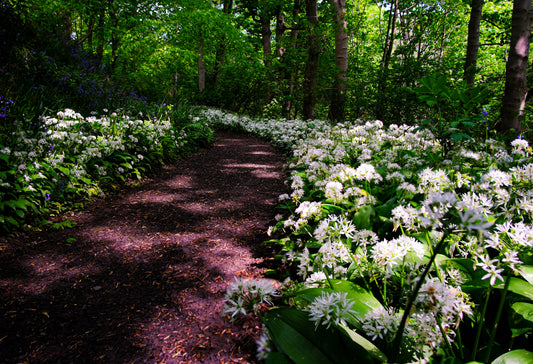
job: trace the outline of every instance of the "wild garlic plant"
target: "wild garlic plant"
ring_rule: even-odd
[[[287,306],[272,309],[272,313],[265,316],[265,323],[275,348],[294,361],[304,353],[284,344],[284,332],[295,329],[302,338],[301,344],[312,342],[313,349],[329,350],[314,339],[327,331],[333,338],[337,329],[352,340],[351,349],[367,351],[370,360],[396,362],[427,361],[436,356],[489,362],[504,350],[527,348],[525,344],[533,331],[533,323],[528,318],[533,311],[533,151],[527,140],[517,139],[508,146],[491,138],[483,142],[466,142],[443,155],[441,143],[428,131],[405,125],[384,125],[381,121],[344,123],[333,125],[316,122],[305,132],[305,122],[295,121],[293,129],[284,127],[283,138],[268,129],[278,130],[285,124],[268,121],[253,121],[211,110],[211,116],[218,123],[250,131],[259,130],[260,134],[292,148],[288,164],[288,192],[280,196],[280,205],[286,212],[268,232],[278,235],[273,240],[281,245],[285,261],[294,266],[290,284],[277,301]],[[334,315],[336,302],[346,302],[343,316]],[[319,323],[309,334],[305,321]],[[508,330],[498,324],[504,321],[512,322]],[[521,350],[514,350],[511,355],[522,355]]]
[[[54,117],[43,116],[33,130],[19,129],[0,142],[0,230],[7,231],[17,228],[34,218],[56,212],[66,206],[72,206],[68,201],[78,201],[98,193],[107,186],[116,184],[129,178],[137,178],[164,159],[173,159],[184,149],[190,139],[188,133],[182,129],[176,129],[168,119],[139,119],[118,113],[109,113],[106,109],[103,116],[83,116],[70,108],[57,113]]]
[[[271,280],[261,279],[245,279],[235,278],[234,282],[231,283],[226,292],[226,301],[224,307],[224,314],[228,315],[232,321],[240,316],[244,316],[253,313],[258,314],[260,310],[263,306],[272,306],[272,299],[278,295],[278,291],[272,284]]]

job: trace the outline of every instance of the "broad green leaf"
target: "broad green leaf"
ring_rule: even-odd
[[[374,295],[363,288],[352,282],[344,280],[332,280],[332,285],[334,290],[340,292],[346,292],[348,298],[354,301],[354,305],[352,308],[356,313],[358,317],[363,318],[367,314],[372,311],[382,307],[382,305],[374,296]]]
[[[300,291],[296,294],[295,299],[302,299],[309,303],[311,303],[324,292],[334,292],[334,291],[347,293],[347,298],[351,299],[354,303],[352,307],[354,314],[346,321],[360,330],[361,326],[361,322],[366,315],[376,309],[382,307],[382,304],[369,292],[363,288],[349,281],[341,280],[330,280],[333,289],[329,288],[311,288]]]
[[[533,322],[533,304],[524,302],[515,302],[511,307],[514,311],[526,320],[531,322],[532,324]]]
[[[533,300],[533,285],[526,281],[520,278],[512,277],[510,281],[508,289],[509,291],[523,296]],[[478,276],[485,273],[482,271],[478,273],[476,272],[477,277],[467,282],[461,286],[465,292],[469,292],[474,290],[485,289],[489,287],[490,283],[490,279],[483,280]],[[492,286],[497,289],[504,289],[504,282],[499,280]]]
[[[25,199],[20,199],[13,201],[14,206],[25,211],[26,211],[28,206],[32,205],[33,204],[29,201]]]
[[[520,349],[518,350],[514,350],[506,353],[500,356],[493,361],[492,364],[533,364],[533,352],[528,351],[524,349]]]
[[[341,326],[341,330],[342,330],[355,342],[366,350],[372,357],[380,362],[384,363],[388,361],[386,355],[377,347],[371,342],[353,330],[345,326]]]
[[[315,298],[320,296],[323,292],[332,292],[332,290],[327,288],[308,288],[310,289],[305,289],[296,293],[295,298],[300,299],[302,299],[308,303],[312,303],[315,299]]]
[[[294,309],[284,308],[278,308],[266,312],[264,318],[264,322],[269,331],[273,342],[280,351],[286,354],[296,363],[325,363],[331,360],[320,348],[318,348],[309,336],[314,332],[314,325],[309,321],[306,313]]]
[[[266,359],[265,364],[292,364],[292,363],[288,357],[284,354],[279,352],[272,352],[270,353],[269,353]]]
[[[264,322],[277,349],[288,356],[295,364],[353,363],[353,359],[357,358],[359,363],[373,363],[374,361],[367,351],[358,344],[352,341],[345,335],[334,327],[327,328],[321,325],[317,327],[310,321],[308,313],[287,307],[271,309],[265,313]]]
[[[353,221],[355,226],[360,230],[372,230],[373,224],[371,219],[375,216],[375,212],[372,206],[363,206],[354,214]]]
[[[67,167],[61,166],[57,166],[57,169],[61,172],[66,175],[70,175],[70,169]]]
[[[533,285],[530,283],[524,280],[517,278],[513,277],[510,281],[509,288],[508,288],[511,292],[519,294],[532,300],[533,300]],[[498,288],[503,288],[503,284],[504,283],[500,284]]]
[[[529,265],[523,265],[519,268],[519,272],[522,277],[528,282],[531,284],[533,284],[533,266]]]

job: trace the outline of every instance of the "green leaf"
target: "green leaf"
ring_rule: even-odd
[[[524,318],[524,319],[533,323],[533,304],[524,302],[515,302],[511,307],[515,312]]]
[[[357,358],[359,363],[374,363],[373,359],[365,349],[351,340],[336,328],[332,327],[328,329],[323,326],[316,327],[310,320],[306,312],[286,307],[270,309],[265,313],[264,322],[277,349],[288,356],[295,364],[353,363],[353,359]]]
[[[352,308],[356,313],[358,318],[363,318],[366,314],[382,307],[382,305],[374,296],[374,295],[363,288],[352,282],[344,280],[331,280],[332,284],[334,290],[340,292],[346,292],[348,298],[355,302]]]
[[[533,266],[529,265],[523,265],[519,268],[519,272],[522,277],[528,282],[531,284],[533,284]]]
[[[508,290],[512,292],[533,300],[533,285],[526,281],[520,278],[512,277],[509,284]],[[476,290],[483,289],[487,289],[490,284],[489,279],[484,280],[479,277],[485,272],[483,271],[476,271],[475,275],[478,276],[473,279],[465,283],[461,286],[465,292],[470,292]],[[497,289],[504,289],[504,282],[499,280],[492,286]]]
[[[362,347],[375,359],[382,363],[388,362],[388,360],[385,354],[377,347],[371,342],[353,330],[345,326],[341,326],[341,330],[342,330],[356,343]]]
[[[269,353],[266,359],[265,364],[292,364],[292,363],[288,357],[284,354],[279,352],[272,352],[270,353]]]
[[[351,309],[355,312],[347,320],[348,323],[359,329],[362,328],[361,322],[366,315],[376,309],[382,307],[382,304],[369,292],[363,288],[352,282],[344,280],[329,280],[333,288],[311,288],[300,291],[295,295],[295,300],[302,299],[308,303],[311,303],[324,292],[343,292],[347,293],[347,298],[355,302]]]
[[[66,167],[62,166],[57,166],[57,169],[61,172],[66,175],[70,175],[70,169]]]
[[[500,356],[493,361],[492,364],[533,364],[533,352],[528,351],[524,349],[520,349],[518,350],[514,350],[506,353]]]
[[[358,230],[372,230],[373,224],[371,219],[375,216],[375,212],[373,207],[368,205],[360,208],[354,215],[353,220],[354,224]]]
[[[510,281],[509,288],[508,288],[511,292],[519,294],[532,300],[533,300],[533,285],[530,283],[524,280],[517,278],[513,277]],[[503,288],[503,283],[502,283],[497,287],[499,288]]]

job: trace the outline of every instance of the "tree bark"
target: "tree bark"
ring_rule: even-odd
[[[262,43],[264,58],[264,64],[267,69],[269,69],[271,65],[271,58],[272,54],[271,47],[271,42],[272,32],[270,26],[270,18],[264,9],[260,17],[261,29]]]
[[[105,7],[106,6],[102,5],[101,6],[98,23],[98,43],[96,51],[96,55],[97,61],[99,65],[102,65],[105,37],[104,31],[105,19]]]
[[[305,71],[304,80],[303,115],[304,120],[311,120],[315,118],[315,111],[316,99],[315,90],[317,81],[319,53],[319,38],[317,33],[318,21],[318,15],[317,0],[306,0],[306,13],[307,19],[310,25],[308,43],[308,56]]]
[[[216,85],[220,76],[225,65],[226,43],[227,39],[228,38],[224,36],[221,40],[217,47],[216,51],[215,60],[215,64],[213,85]],[[223,12],[226,14],[231,14],[233,9],[233,0],[225,0],[223,4]]]
[[[468,37],[465,62],[464,67],[464,79],[468,85],[473,86],[475,80],[478,52],[480,44],[479,41],[479,31],[484,0],[472,0],[470,18],[468,26]]]
[[[331,0],[335,9],[335,21],[336,25],[335,40],[335,62],[337,70],[337,74],[329,111],[329,120],[340,121],[344,119],[345,109],[345,103],[347,86],[346,86],[348,70],[348,42],[349,38],[347,33],[346,12],[346,0]]]
[[[204,59],[204,40],[202,36],[201,35],[199,39],[198,58],[198,86],[199,92],[201,92],[205,89],[206,77],[206,69]]]
[[[298,72],[297,70],[293,70],[286,68],[283,72],[285,81],[288,85],[288,92],[285,98],[285,102],[282,111],[282,117],[290,118],[291,111],[293,107],[293,93],[295,88],[295,84]],[[298,39],[299,32],[297,27],[292,27],[290,34],[290,48],[289,52],[292,53],[296,47]],[[302,2],[301,0],[294,0],[294,5],[292,11],[292,18],[296,20],[301,10]],[[286,52],[282,56],[282,63],[286,55]]]
[[[390,9],[389,19],[385,43],[382,58],[382,71],[378,78],[378,90],[377,101],[375,111],[376,118],[379,119],[383,118],[384,114],[383,102],[385,89],[387,82],[390,62],[394,45],[395,37],[396,25],[399,9],[399,0],[395,0],[391,5],[394,7]]]
[[[384,70],[388,70],[394,44],[395,38],[396,24],[398,15],[399,7],[399,0],[395,0],[395,1],[392,5],[394,6],[394,10],[390,14],[384,50],[382,58],[382,66]]]
[[[112,24],[113,28],[111,35],[112,49],[112,58],[111,69],[114,70],[115,68],[118,55],[117,53],[119,45],[119,37],[117,33],[118,25],[119,20],[116,12],[113,6],[114,4],[114,0],[109,0],[109,6],[110,10],[109,12],[110,20]]]
[[[513,6],[512,19],[511,40],[506,68],[506,77],[505,88],[501,111],[501,121],[500,130],[507,135],[514,131],[515,134],[520,135],[522,131],[522,126],[520,118],[523,112],[527,95],[527,69],[531,31],[531,20],[532,0],[513,0]]]

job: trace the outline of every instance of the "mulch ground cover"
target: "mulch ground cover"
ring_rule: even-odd
[[[283,156],[265,142],[249,136],[219,133],[213,146],[164,168],[156,175],[136,186],[125,188],[112,196],[95,201],[83,212],[71,214],[68,219],[77,223],[76,227],[60,231],[43,231],[18,235],[0,240],[0,363],[237,363],[254,362],[255,348],[253,337],[259,330],[259,323],[250,318],[233,324],[222,315],[225,291],[235,276],[259,278],[273,262],[274,248],[262,245],[267,227],[272,224],[278,195],[284,191]]]

